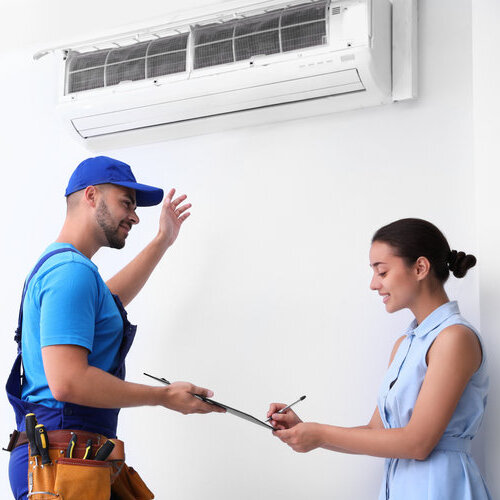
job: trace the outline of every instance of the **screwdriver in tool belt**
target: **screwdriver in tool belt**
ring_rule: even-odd
[[[50,460],[48,445],[49,445],[48,441],[48,437],[47,433],[43,424],[38,424],[35,428],[35,437],[37,446],[39,451],[42,458],[42,465],[49,464],[51,463],[51,458]]]
[[[29,442],[30,450],[30,456],[33,457],[40,455],[36,442],[35,437],[35,428],[37,424],[36,417],[34,413],[29,413],[25,415],[26,434]]]
[[[98,450],[95,455],[94,460],[104,461],[109,455],[114,448],[115,447],[115,443],[111,440],[107,440]]]
[[[84,461],[86,459],[90,459],[91,457],[92,439],[88,439],[86,443],[86,447],[85,452],[83,457]]]
[[[76,434],[72,432],[72,435],[69,441],[68,446],[66,452],[66,457],[68,458],[72,458],[74,448],[76,445],[77,440],[77,436]]]

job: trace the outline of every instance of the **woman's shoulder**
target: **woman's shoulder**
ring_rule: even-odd
[[[439,332],[427,353],[427,360],[428,364],[434,361],[444,361],[445,359],[474,373],[478,369],[481,364],[482,358],[482,347],[476,332],[470,325],[462,323],[457,323],[446,326]]]

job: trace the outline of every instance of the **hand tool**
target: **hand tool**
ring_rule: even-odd
[[[29,413],[25,415],[26,432],[29,443],[30,449],[30,456],[32,457],[40,455],[36,442],[35,437],[35,427],[37,424],[36,417],[34,413]]]
[[[73,456],[73,451],[77,441],[77,436],[75,433],[71,433],[72,435],[69,441],[68,446],[66,452],[66,457],[68,458],[72,458]]]
[[[42,465],[48,464],[52,463],[49,454],[49,446],[48,437],[47,433],[43,424],[38,424],[35,428],[35,437],[37,446],[39,451],[42,458]]]
[[[86,443],[86,447],[83,459],[91,459],[91,453],[92,443],[92,439],[88,439]]]
[[[113,449],[114,449],[115,445],[112,441],[108,439],[98,450],[95,455],[94,460],[98,460],[103,461],[107,458]]]

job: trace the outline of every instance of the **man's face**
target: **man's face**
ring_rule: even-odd
[[[107,185],[97,186],[100,194],[97,206],[96,216],[96,220],[103,232],[109,247],[119,249],[124,247],[127,236],[133,225],[138,223],[139,219],[136,213],[136,205],[135,190],[117,185],[105,184]]]

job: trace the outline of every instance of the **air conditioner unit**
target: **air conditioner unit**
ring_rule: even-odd
[[[131,131],[157,139],[162,139],[212,131],[221,123],[230,126],[260,123],[264,120],[280,120],[392,102],[391,41],[391,2],[387,0],[342,0],[290,1],[284,4],[274,0],[260,3],[235,2],[219,11],[212,8],[196,16],[177,16],[173,22],[159,26],[140,29],[121,35],[58,47],[64,54],[63,68],[64,82],[59,108],[64,118],[82,139],[101,147],[108,143],[101,138],[131,137]]]

